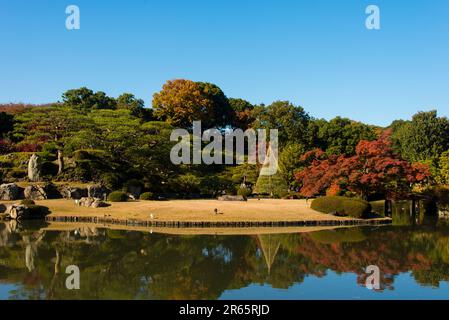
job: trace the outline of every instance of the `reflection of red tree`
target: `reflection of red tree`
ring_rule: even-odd
[[[322,243],[314,239],[309,235],[301,235],[302,239],[300,244],[295,251],[311,260],[311,264],[298,266],[300,269],[307,273],[319,276],[322,274],[315,274],[316,267],[323,267],[334,271],[338,273],[354,273],[358,275],[357,282],[361,284],[365,284],[366,277],[365,268],[370,265],[374,265],[378,266],[381,272],[381,284],[386,288],[390,287],[393,281],[392,277],[404,272],[430,270],[433,262],[426,252],[415,251],[416,249],[409,246],[408,242],[404,237],[403,233],[390,231],[386,232],[379,232],[371,234],[369,239],[358,242],[337,242],[330,244]],[[409,254],[397,254],[399,252],[407,253]]]

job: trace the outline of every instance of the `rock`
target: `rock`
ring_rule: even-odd
[[[0,204],[0,213],[4,213],[6,210],[6,206],[2,204]]]
[[[8,206],[5,212],[9,219],[18,220],[22,220],[41,219],[45,217],[49,212],[48,208],[43,206],[33,205],[28,206],[23,204],[13,204]]]
[[[111,193],[109,192],[111,191],[104,186],[100,185],[92,185],[88,187],[88,197],[90,198],[105,199],[107,195],[107,194]]]
[[[138,199],[142,192],[142,188],[141,186],[137,186],[131,185],[127,187],[128,193],[132,195],[135,198],[133,199]]]
[[[19,187],[15,184],[13,183],[9,183],[11,184],[4,184],[0,185],[0,200],[8,201],[13,200],[17,200],[21,198],[23,189]]]
[[[48,199],[48,196],[46,191],[44,187],[36,185],[32,185],[25,188],[24,193],[25,198],[31,200],[44,200]]]
[[[37,154],[33,154],[30,159],[28,163],[28,177],[30,181],[35,182],[39,181],[41,172],[40,168],[39,157]]]
[[[240,195],[235,196],[229,195],[219,196],[218,199],[220,201],[247,201],[247,200],[244,196]]]
[[[31,215],[28,207],[24,205],[16,204],[15,204],[8,206],[8,207],[5,213],[9,216],[8,217],[14,220],[29,219]]]
[[[86,188],[70,187],[63,187],[60,191],[60,192],[64,198],[69,199],[80,199],[88,196],[88,192]]]
[[[127,193],[128,198],[131,200],[135,201],[137,199],[133,194],[129,193],[128,195]]]
[[[91,205],[90,207],[92,208],[96,208],[107,207],[110,205],[105,202],[98,199],[96,199]]]
[[[56,187],[56,186],[51,183],[46,183],[46,184],[42,186],[38,185],[31,185],[25,188],[24,195],[26,199],[34,200],[38,200],[55,199],[61,198],[61,194]]]
[[[91,197],[84,197],[78,200],[75,200],[75,203],[79,206],[93,208],[106,207],[110,205],[100,199]]]

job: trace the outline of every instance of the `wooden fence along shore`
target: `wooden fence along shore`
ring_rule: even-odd
[[[391,219],[386,218],[365,220],[359,219],[335,220],[321,220],[299,221],[202,221],[168,221],[146,220],[123,219],[119,219],[95,217],[63,216],[47,216],[45,221],[52,222],[68,222],[106,224],[125,225],[129,226],[150,227],[173,228],[239,228],[260,227],[264,227],[268,228],[273,227],[284,227],[337,226],[358,226],[381,225],[386,225],[391,224]]]

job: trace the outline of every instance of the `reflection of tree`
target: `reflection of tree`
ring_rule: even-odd
[[[259,235],[257,236],[258,242],[263,253],[265,259],[266,265],[267,263],[268,274],[270,274],[271,268],[272,265],[276,257],[278,251],[280,247],[280,242],[278,238],[282,236],[280,235],[273,235],[270,234],[266,235]]]
[[[446,228],[433,229],[420,227],[402,227],[374,229],[346,229],[305,234],[213,237],[209,236],[177,236],[94,229],[80,229],[75,232],[25,231],[7,229],[4,225],[0,225],[0,282],[18,284],[17,290],[10,294],[11,298],[24,299],[217,299],[225,290],[242,288],[253,283],[268,284],[277,288],[287,288],[296,283],[301,283],[307,275],[323,276],[328,269],[340,273],[351,272],[357,274],[359,283],[364,283],[366,276],[363,269],[372,264],[380,266],[383,288],[392,288],[394,277],[400,273],[410,271],[417,282],[423,285],[438,286],[440,281],[449,280],[449,233]],[[72,291],[65,288],[65,268],[73,263],[81,269],[81,289]]]

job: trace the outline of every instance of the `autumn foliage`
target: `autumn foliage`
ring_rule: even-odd
[[[340,190],[346,190],[356,193],[365,199],[374,194],[381,194],[389,197],[406,195],[414,183],[424,182],[430,175],[429,169],[426,165],[418,164],[412,164],[396,155],[391,148],[390,137],[390,132],[386,131],[381,137],[373,141],[362,140],[357,144],[355,156],[338,155],[327,155],[319,149],[306,153],[301,159],[307,166],[295,176],[302,186],[301,193],[305,196],[310,197],[326,193],[330,188],[329,193],[334,193],[338,186]]]

